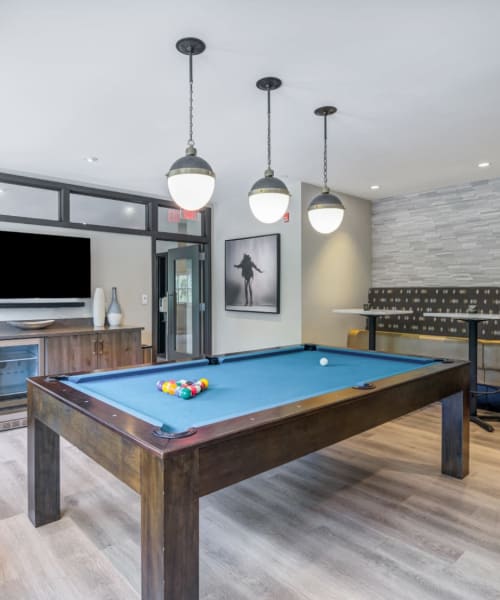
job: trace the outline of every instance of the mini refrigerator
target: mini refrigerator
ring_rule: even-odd
[[[38,338],[27,339],[0,340],[0,430],[17,426],[10,422],[14,417],[16,421],[25,416],[27,401],[27,386],[26,379],[43,373],[43,353],[42,348],[43,340]]]

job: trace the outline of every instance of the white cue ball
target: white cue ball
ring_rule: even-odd
[[[328,359],[326,357],[322,357],[319,362],[320,362],[321,367],[322,366],[324,366],[328,365]]]

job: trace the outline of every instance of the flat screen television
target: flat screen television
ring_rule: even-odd
[[[0,299],[14,299],[39,298],[43,299],[76,298],[89,298],[91,294],[91,279],[90,242],[89,238],[37,234],[6,231],[0,231]]]

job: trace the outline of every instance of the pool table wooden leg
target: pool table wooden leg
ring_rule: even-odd
[[[28,415],[28,510],[29,518],[36,527],[58,520],[60,516],[60,460],[59,435],[34,417],[33,413],[29,410]]]
[[[142,600],[198,600],[199,594],[199,510],[198,487],[198,451],[194,450],[172,454],[163,459],[143,448],[141,455],[141,552],[142,574]]]
[[[442,473],[458,478],[464,478],[469,472],[469,394],[467,389],[463,391],[452,395],[442,399]]]

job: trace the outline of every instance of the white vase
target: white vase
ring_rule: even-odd
[[[120,305],[117,298],[117,288],[112,286],[112,298],[108,310],[107,314],[108,322],[110,326],[116,326],[120,325],[122,318],[122,313]]]
[[[106,313],[105,304],[105,297],[103,288],[95,288],[93,299],[93,321],[94,327],[100,327],[104,326]]]

